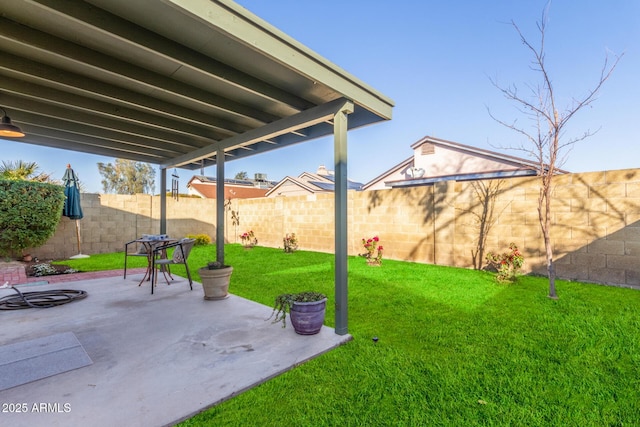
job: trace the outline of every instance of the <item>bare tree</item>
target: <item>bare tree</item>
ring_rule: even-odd
[[[549,281],[549,298],[558,299],[555,284],[555,271],[551,233],[551,203],[553,178],[566,160],[568,149],[574,144],[587,138],[595,133],[588,130],[579,136],[568,139],[563,138],[563,131],[568,122],[577,112],[593,103],[604,82],[608,80],[622,56],[615,56],[615,60],[611,65],[607,54],[597,82],[583,98],[573,100],[564,110],[559,111],[556,102],[556,95],[545,62],[545,37],[548,9],[547,5],[537,26],[541,42],[537,48],[528,41],[514,21],[510,21],[519,36],[521,41],[534,57],[530,68],[539,74],[540,81],[536,86],[526,85],[530,91],[528,98],[520,95],[516,86],[502,87],[493,79],[492,84],[510,101],[515,103],[522,114],[533,121],[534,125],[528,130],[517,125],[517,120],[509,123],[496,118],[489,112],[492,118],[506,127],[524,136],[527,143],[513,149],[523,150],[536,160],[537,173],[540,177],[540,186],[538,200],[538,215],[545,246],[547,270]]]

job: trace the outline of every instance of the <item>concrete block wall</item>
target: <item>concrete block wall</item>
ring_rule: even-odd
[[[255,233],[260,245],[272,247],[283,247],[283,236],[288,233],[295,233],[299,241],[299,247],[309,250],[332,252],[334,247],[334,235],[333,231],[334,213],[333,194],[321,194],[312,196],[300,196],[233,200],[232,209],[237,210],[240,220],[239,225],[232,230],[227,226],[227,241],[240,243],[238,235],[251,230]],[[230,222],[230,216],[225,217],[226,222]]]
[[[515,242],[525,255],[525,271],[546,274],[545,253],[538,217],[539,180],[535,177],[485,181],[438,183],[432,186],[348,193],[348,248],[351,255],[362,253],[361,239],[378,235],[385,249],[384,258],[472,268],[482,262],[487,252],[506,251],[510,242]],[[552,238],[558,277],[640,288],[640,169],[562,175],[555,178],[552,203]],[[225,234],[227,243],[239,243],[238,235],[253,229],[262,246],[281,247],[285,233],[297,233],[300,249],[334,252],[334,194],[319,194],[314,196],[303,196],[231,200],[225,211]],[[145,233],[159,232],[160,198],[147,195],[111,195],[83,194],[82,199],[85,218],[80,221],[83,253],[102,253],[122,250],[125,242]],[[172,236],[203,233],[215,237],[215,200],[189,198],[167,199],[167,233]],[[75,222],[63,218],[55,235],[44,246],[31,250],[32,254],[41,258],[66,258],[77,253]],[[240,224],[232,225],[232,211],[238,214]]]
[[[78,223],[80,234],[80,249],[83,254],[93,254],[123,251],[125,243],[144,234],[159,233],[160,221],[160,197],[153,197],[147,194],[125,195],[87,193],[80,195],[84,216]],[[167,198],[167,233],[171,236],[181,236],[204,233],[210,236],[215,236],[215,200],[195,198],[181,198],[177,201]],[[43,260],[50,259],[65,259],[78,254],[78,247],[76,229],[76,221],[63,217],[54,235],[43,246],[28,250],[31,254]]]

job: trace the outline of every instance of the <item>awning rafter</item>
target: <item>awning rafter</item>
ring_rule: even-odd
[[[188,155],[178,157],[167,163],[161,166],[166,168],[179,167],[185,164],[199,161],[204,158],[210,157],[220,148],[224,149],[244,144],[256,143],[288,133],[293,133],[299,129],[311,126],[320,123],[326,123],[327,117],[333,117],[349,101],[341,98],[312,108],[297,114],[246,132],[215,143],[209,146],[195,150]]]

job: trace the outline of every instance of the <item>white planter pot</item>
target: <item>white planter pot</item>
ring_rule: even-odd
[[[228,290],[231,276],[233,269],[232,267],[210,270],[207,268],[200,268],[198,272],[200,276],[203,287],[205,300],[220,300],[228,298]]]

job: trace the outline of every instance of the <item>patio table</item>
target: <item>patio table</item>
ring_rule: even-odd
[[[147,268],[145,274],[137,286],[139,286],[146,280],[150,280],[152,275],[154,250],[162,246],[177,242],[179,240],[165,236],[157,237],[159,236],[144,236],[144,237],[136,239],[125,244],[125,278],[126,276],[126,257],[131,255],[127,253],[127,247],[129,244],[136,243],[141,244],[145,249],[147,260]],[[161,251],[161,257],[166,257],[166,251]],[[173,278],[169,272],[169,276],[173,279]]]

